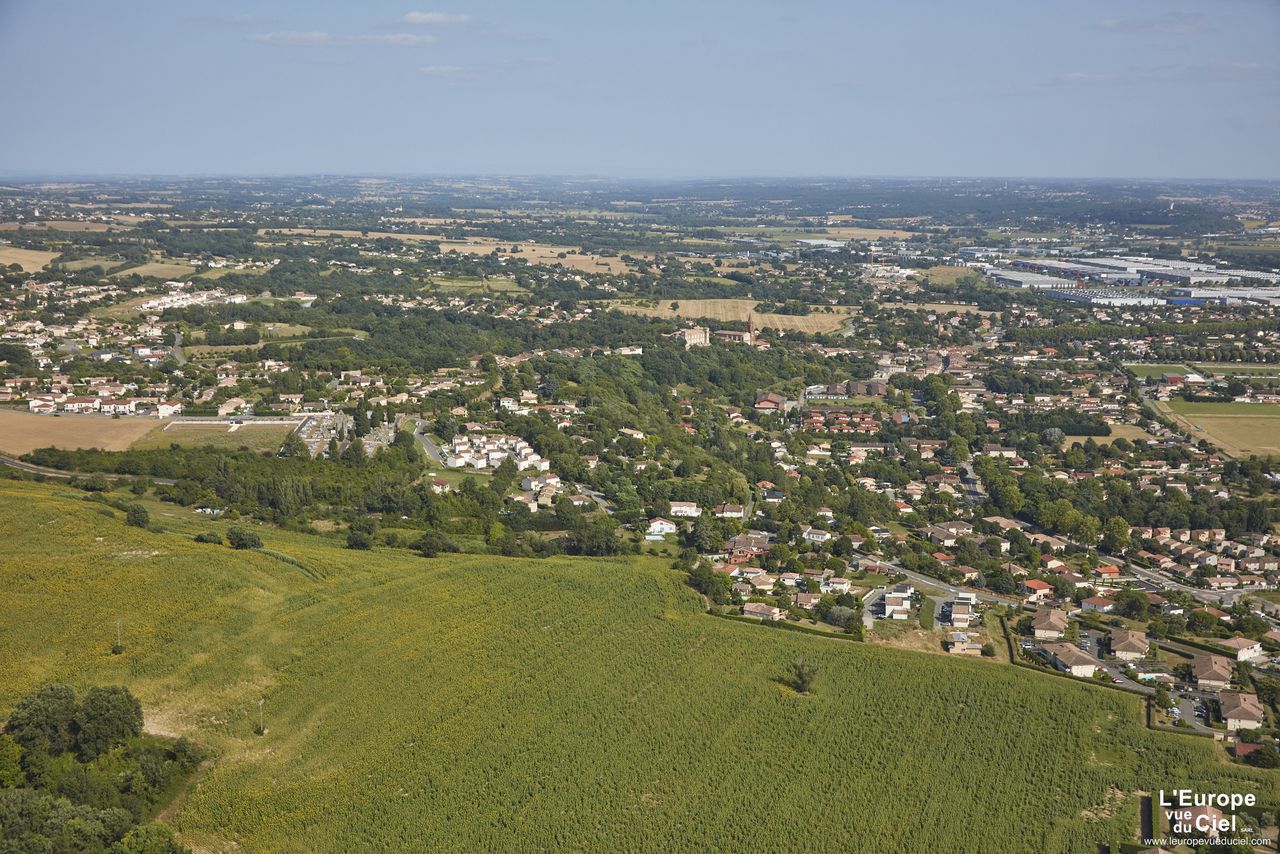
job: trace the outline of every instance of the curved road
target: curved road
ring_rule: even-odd
[[[67,479],[75,477],[87,477],[96,473],[73,471],[65,471],[28,463],[24,461],[0,454],[0,464],[31,473],[51,477]],[[144,476],[106,472],[102,472],[106,477],[131,480],[142,479],[147,479],[156,484],[173,485],[177,482],[173,479],[154,477],[148,478]]]

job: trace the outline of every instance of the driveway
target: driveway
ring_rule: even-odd
[[[427,456],[436,464],[440,466],[445,466],[441,449],[423,432],[424,428],[423,423],[419,421],[415,428],[414,434],[417,438]]]
[[[1198,701],[1195,697],[1188,695],[1182,695],[1178,702],[1178,707],[1182,715],[1181,719],[1189,723],[1192,729],[1198,732],[1211,733],[1218,732],[1206,725],[1201,718],[1196,717],[1194,713],[1195,707]]]
[[[873,590],[863,602],[862,618],[865,630],[869,631],[874,628],[874,620],[873,611],[883,596],[885,591],[877,588]]]
[[[981,601],[1000,604],[1019,604],[1014,600],[1005,598],[973,588],[961,588],[904,568],[895,561],[884,561],[913,582],[942,590],[954,596],[962,592],[974,594]]]

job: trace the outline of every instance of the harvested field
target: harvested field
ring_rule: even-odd
[[[65,449],[95,448],[114,451],[125,450],[135,441],[157,426],[157,420],[138,417],[115,417],[89,414],[41,415],[13,410],[0,410],[0,451],[13,455],[24,454],[41,447],[54,447]]]
[[[932,282],[950,285],[963,278],[970,276],[982,276],[979,271],[968,267],[943,265],[928,268],[920,272],[920,276]]]
[[[474,254],[487,254],[497,250],[502,256],[522,258],[532,264],[547,265],[560,265],[585,272],[619,274],[628,271],[628,265],[619,258],[583,253],[580,249],[568,246],[548,245],[526,242],[499,241],[492,238],[468,238],[461,240],[447,239],[440,235],[387,232],[363,232],[345,229],[323,229],[288,228],[266,230],[259,233],[307,236],[363,238],[369,239],[388,238],[411,242],[439,242],[442,252],[455,251]],[[514,245],[519,249],[516,253],[508,251]]]
[[[105,270],[109,271],[126,263],[117,259],[113,259],[99,256],[92,256],[85,258],[60,262],[60,267],[68,271],[77,272],[94,267],[101,267]]]
[[[982,310],[975,306],[961,304],[939,303],[906,303],[898,304],[885,302],[884,307],[898,307],[921,311],[930,311],[944,314],[951,312],[965,314],[977,314],[983,316],[994,316],[999,312]]]
[[[13,264],[18,264],[24,272],[34,272],[44,269],[55,258],[59,256],[60,252],[19,248],[10,246],[0,246],[0,269]]]
[[[141,265],[120,270],[111,274],[112,279],[134,275],[145,277],[167,278],[188,278],[197,273],[198,269],[189,264],[169,262],[151,262]]]
[[[786,315],[753,313],[758,301],[749,299],[676,300],[678,308],[674,312],[670,307],[672,301],[664,300],[654,307],[612,302],[606,304],[621,311],[653,317],[700,319],[715,321],[736,321],[745,322],[753,315],[756,326],[813,333],[832,332],[842,328],[848,317],[847,309],[829,313],[815,313],[808,315]]]
[[[1280,456],[1280,406],[1263,404],[1207,403],[1188,403],[1181,400],[1168,403],[1160,402],[1156,404],[1159,409],[1198,438],[1206,439],[1228,454],[1238,457],[1259,456]]]
[[[1108,444],[1119,438],[1124,438],[1131,441],[1138,440],[1149,440],[1155,438],[1141,428],[1128,424],[1111,424],[1111,436],[1097,436],[1069,435],[1064,438],[1063,447],[1068,449],[1075,441],[1084,444],[1090,437],[1098,444]]]
[[[0,231],[15,231],[20,229],[38,231],[50,230],[55,231],[73,231],[102,232],[118,230],[129,230],[126,226],[110,223],[91,221],[61,220],[51,220],[34,223],[24,223],[12,222],[0,223]]]

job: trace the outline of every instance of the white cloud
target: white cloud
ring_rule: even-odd
[[[437,40],[436,36],[404,33],[396,33],[383,35],[364,35],[352,37],[353,43],[370,44],[376,44],[406,47],[420,47],[434,44]]]
[[[435,36],[403,33],[344,36],[337,36],[321,31],[282,31],[276,32],[253,34],[250,39],[264,44],[306,46],[345,46],[360,45],[406,47],[422,47],[434,44],[437,40]]]
[[[403,16],[402,22],[406,24],[428,26],[438,26],[462,24],[468,23],[471,19],[469,15],[440,12],[412,11]]]
[[[1208,31],[1212,28],[1212,22],[1206,15],[1194,13],[1171,13],[1160,17],[1125,19],[1109,19],[1101,23],[1101,29],[1114,33],[1141,35],[1192,35]]]
[[[462,66],[440,65],[426,66],[419,69],[420,73],[426,76],[435,77],[442,77],[457,76],[462,74],[466,71]]]
[[[254,34],[250,36],[251,40],[267,44],[292,45],[320,45],[333,43],[333,39],[330,34],[318,31],[285,31],[281,32],[275,32]]]

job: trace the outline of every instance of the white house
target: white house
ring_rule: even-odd
[[[701,510],[695,502],[674,501],[670,503],[670,515],[685,518],[696,518],[701,515]]]
[[[663,536],[677,532],[677,525],[673,522],[667,519],[660,517],[655,517],[649,521],[647,532],[648,536],[661,538]]]
[[[1074,676],[1089,678],[1097,672],[1097,661],[1074,645],[1069,643],[1053,643],[1044,645],[1045,652],[1050,656],[1055,667]]]
[[[830,541],[833,535],[829,531],[809,526],[803,526],[801,529],[801,536],[805,541],[817,543],[824,543]]]
[[[1243,637],[1233,637],[1217,641],[1217,645],[1232,651],[1235,655],[1237,661],[1254,661],[1263,658],[1264,654],[1261,642]]]

